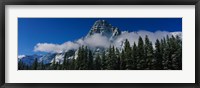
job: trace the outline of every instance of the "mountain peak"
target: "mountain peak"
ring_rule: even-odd
[[[94,34],[102,34],[100,35],[105,36],[109,38],[110,39],[114,38],[122,33],[121,32],[119,29],[119,28],[113,26],[105,20],[96,20],[98,21],[94,22],[94,24],[90,30],[86,37],[88,37]]]

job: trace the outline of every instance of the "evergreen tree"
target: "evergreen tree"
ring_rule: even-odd
[[[21,59],[20,61],[19,59],[18,64],[18,70],[23,70],[24,68],[24,64]]]
[[[44,70],[45,70],[45,66],[43,60],[41,62],[41,69]]]
[[[117,68],[117,56],[115,52],[116,51],[114,45],[112,48],[112,56],[111,54],[112,59],[113,63],[112,61],[113,67],[114,69],[112,70],[116,70]]]
[[[135,43],[135,41],[132,48],[132,53],[133,65],[133,69],[137,69],[137,47]]]
[[[119,70],[120,68],[121,61],[120,60],[120,52],[118,48],[114,49],[116,50],[115,55],[116,53],[116,61],[117,59],[116,65],[116,69]]]
[[[101,68],[102,70],[106,70],[107,68],[106,58],[105,51],[103,51],[102,54],[101,60],[102,64]]]
[[[151,62],[153,58],[153,48],[152,44],[149,39],[147,35],[146,34],[145,41],[144,50],[145,48],[144,52],[145,51],[144,55],[145,53],[144,57],[145,55],[145,63],[146,61],[145,65],[146,64],[145,68],[147,69],[151,69],[152,62],[151,64]]]
[[[55,69],[53,70],[60,70],[61,69],[60,62],[56,62]]]
[[[93,69],[93,55],[91,50],[89,50],[88,53],[88,69],[91,70]]]
[[[101,70],[101,59],[98,53],[95,59],[95,70]]]
[[[145,68],[145,63],[144,50],[144,45],[143,40],[140,35],[138,42],[138,47],[137,52],[138,50],[138,55],[137,59],[138,57],[137,65],[137,69],[140,70],[144,70]]]
[[[80,47],[78,51],[78,55],[76,63],[76,67],[77,65],[76,69],[81,70],[83,70],[84,65],[83,61],[84,63],[84,56],[83,58],[84,54],[83,46],[81,47]]]
[[[153,66],[156,66],[155,69],[159,70],[163,69],[162,60],[162,55],[161,50],[160,41],[157,39],[155,43],[155,65]]]
[[[126,69],[126,65],[125,56],[124,50],[122,50],[120,58],[120,63],[121,61],[120,66],[121,71],[122,70],[125,70]]]
[[[81,67],[85,70],[89,69],[88,68],[88,62],[89,64],[88,60],[89,62],[88,57],[88,50],[87,46],[83,48],[83,60],[82,64],[83,62],[83,67]]]
[[[176,69],[181,70],[182,70],[182,41],[180,37],[178,36],[176,36],[177,50],[175,53],[177,57],[176,56],[177,60],[177,64],[178,68]]]
[[[167,46],[166,41],[166,39],[164,38],[162,39],[161,40],[161,44],[162,48],[161,49],[162,57],[162,61],[163,69],[166,70],[168,69],[168,65],[167,67],[168,64],[167,61],[168,63],[167,52],[169,51],[166,51]]]
[[[67,70],[67,62],[65,57],[63,61],[62,68],[63,70]]]
[[[166,47],[166,51],[167,63],[166,61],[167,65],[167,69],[169,70],[172,69],[172,51],[171,40],[167,34],[166,45],[167,43]]]
[[[173,70],[182,69],[181,64],[182,66],[181,62],[182,64],[182,59],[181,61],[182,57],[182,50],[181,45],[182,47],[181,43],[182,44],[179,37],[177,35],[176,38],[173,36],[171,38],[171,43],[172,49],[171,47],[172,51],[172,68]]]
[[[38,65],[38,61],[37,58],[35,58],[33,64],[32,63],[32,68],[33,70],[37,70]]]
[[[110,70],[114,70],[116,67],[116,61],[117,63],[115,53],[115,48],[110,46],[108,50],[107,60],[107,64],[108,66],[106,67]]]
[[[70,63],[69,62],[70,66],[69,64],[69,70],[76,70],[75,66],[76,68],[75,63],[76,61],[73,57]]]
[[[131,49],[129,41],[126,39],[125,42],[124,50],[125,52],[125,59],[126,65],[126,69],[132,69],[133,67],[133,62]]]

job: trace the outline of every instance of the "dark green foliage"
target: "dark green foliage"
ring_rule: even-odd
[[[98,53],[97,56],[96,56],[94,65],[95,69],[93,70],[101,70],[101,59]]]
[[[18,70],[26,70],[31,69],[29,70],[33,69],[31,68],[27,65],[22,62],[22,60],[19,60],[18,65]]]
[[[108,53],[106,59],[107,57],[107,63],[106,61],[107,65],[107,69],[111,70],[115,70],[117,67],[117,57],[115,53],[115,49],[113,45],[113,47],[110,46],[108,50]]]
[[[121,49],[111,46],[107,49],[106,49],[101,52],[94,52],[86,46],[80,46],[78,50],[76,54],[77,54],[77,58],[75,58],[75,51],[70,51],[65,53],[64,59],[62,63],[59,62],[55,60],[55,57],[52,62],[53,63],[46,64],[45,65],[43,61],[39,62],[37,58],[35,58],[33,64],[29,66],[30,65],[27,65],[21,60],[18,61],[18,70],[181,70],[182,68],[182,41],[180,37],[168,36],[165,38],[158,40],[158,38],[153,46],[152,42],[149,40],[148,36],[145,36],[144,42],[142,38],[143,37],[139,37],[137,46],[135,43],[131,44],[129,42],[127,39],[125,40],[124,47]],[[71,56],[71,59],[67,58]]]
[[[161,47],[162,48],[159,40],[157,38],[155,45],[155,54],[154,58],[155,56],[155,61],[153,65],[154,67],[155,65],[154,69],[158,69],[159,70],[163,69],[162,62],[163,57],[162,59]]]
[[[121,70],[125,70],[126,69],[126,65],[125,56],[124,50],[123,49],[120,57],[120,68]]]
[[[146,64],[145,62],[145,68],[148,69],[152,69],[152,61],[154,53],[153,50],[152,41],[151,43],[148,37],[149,36],[146,36],[145,39],[145,45],[144,47],[145,49],[144,48],[145,52],[144,58],[145,56],[145,60]]]
[[[102,52],[101,63],[101,69],[103,70],[107,69],[107,65],[106,60],[105,51]]]
[[[32,70],[37,70],[38,66],[38,59],[36,57],[35,59],[32,66]]]
[[[68,66],[66,58],[64,58],[62,66],[62,69],[65,70],[67,69],[67,64]]]
[[[93,55],[91,50],[88,50],[88,69],[91,70],[93,69]]]
[[[138,50],[137,59],[138,57],[137,62],[137,68],[138,70],[142,70],[145,69],[145,65],[147,65],[145,63],[146,59],[144,53],[145,55],[144,48],[144,43],[142,38],[140,37],[139,36],[138,45],[137,52]]]
[[[124,50],[125,54],[125,59],[126,65],[125,69],[132,69],[133,67],[133,61],[131,49],[129,41],[126,39],[125,42]]]
[[[116,61],[117,59],[116,65],[116,69],[120,69],[120,62],[121,64],[120,57],[120,52],[118,48],[114,49],[116,50],[115,55],[116,53]]]
[[[132,48],[132,55],[133,63],[133,67],[131,68],[136,69],[137,69],[137,59],[138,61],[137,56],[137,47],[135,43],[134,44]]]

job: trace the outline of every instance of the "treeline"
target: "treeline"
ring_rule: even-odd
[[[56,62],[54,58],[53,62],[50,64],[43,64],[43,61],[39,64],[36,58],[34,62],[31,66],[26,65],[21,61],[19,61],[18,68],[20,70],[181,70],[182,68],[182,41],[179,36],[174,37],[174,36],[169,37],[169,36],[160,40],[157,39],[154,47],[147,35],[144,40],[140,37],[139,37],[137,46],[134,42],[133,46],[132,47],[127,39],[126,40],[124,46],[125,47],[121,50],[113,46],[111,46],[106,50],[100,53],[94,53],[89,49],[85,46],[80,47],[78,51],[78,57],[75,59],[67,59],[66,56],[63,62],[63,63]]]

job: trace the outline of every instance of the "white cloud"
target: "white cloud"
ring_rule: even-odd
[[[55,52],[59,53],[61,52],[75,49],[75,50],[79,48],[80,46],[84,45],[90,47],[88,48],[102,47],[106,48],[110,46],[111,45],[113,45],[117,47],[121,47],[122,46],[122,42],[126,39],[128,39],[131,45],[135,44],[134,43],[134,41],[137,45],[139,36],[140,36],[144,39],[147,34],[150,40],[154,44],[157,38],[158,39],[162,39],[162,38],[167,36],[168,35],[172,35],[172,33],[171,32],[163,31],[150,32],[148,31],[139,31],[137,32],[122,32],[122,34],[116,38],[116,40],[111,43],[108,38],[99,34],[95,34],[91,36],[84,38],[79,39],[73,42],[69,41],[62,44],[43,43],[39,43],[34,47],[34,51],[49,52]],[[180,33],[182,32],[177,32]]]
[[[67,42],[66,42],[62,44],[58,45],[60,44],[45,43],[39,43],[34,47],[34,51],[49,52],[54,52],[52,53],[56,52],[59,53],[65,51],[71,50],[74,49],[78,49],[79,46],[80,45],[73,42],[69,41]]]
[[[108,48],[110,45],[109,39],[106,37],[99,34],[95,34],[85,39],[84,40],[85,45],[86,45],[92,48],[97,47],[101,47]]]
[[[54,52],[60,53],[64,51],[73,50],[77,49],[82,45],[88,46],[90,48],[98,47],[102,47],[106,48],[109,47],[110,43],[107,37],[103,36],[102,36],[99,34],[95,34],[91,36],[84,39],[80,39],[74,42],[69,41],[62,44],[58,44],[46,43],[39,43],[34,47],[34,51],[49,52],[51,52],[56,53]]]

